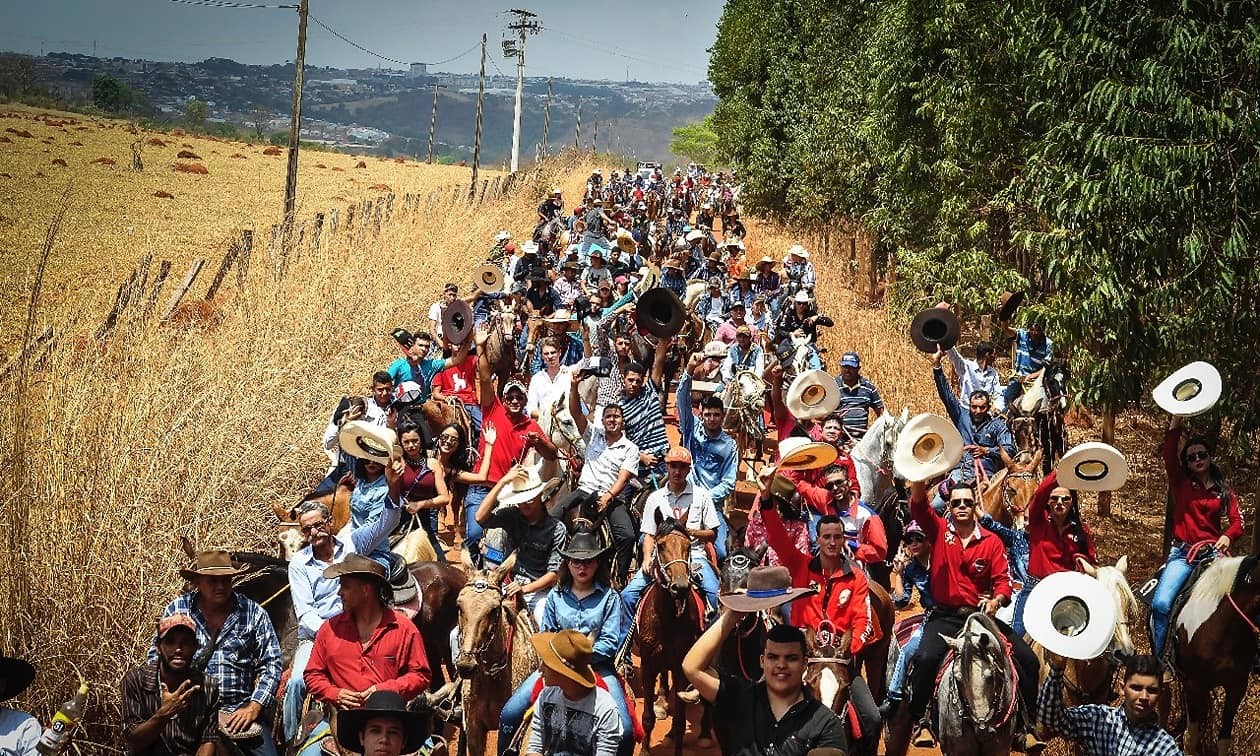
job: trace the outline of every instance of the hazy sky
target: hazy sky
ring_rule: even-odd
[[[58,51],[159,60],[197,61],[214,56],[255,64],[283,62],[295,56],[297,11],[284,9],[210,7],[194,3],[214,3],[218,0],[0,0],[0,50],[33,53]],[[535,0],[522,6],[537,13],[544,30],[527,41],[527,75],[621,80],[627,77],[650,81],[696,82],[706,78],[708,55],[722,7],[722,0]],[[437,2],[429,0],[310,0],[311,15],[356,43],[390,59],[435,63],[467,53],[434,70],[474,73],[479,66],[479,34],[488,34],[487,72],[514,73],[500,46],[513,4],[473,0]],[[307,65],[363,68],[391,64],[359,50],[312,22],[308,34]],[[238,0],[243,3],[266,5],[296,4],[298,0]]]

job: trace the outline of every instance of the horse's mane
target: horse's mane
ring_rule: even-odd
[[[998,626],[994,618],[983,612],[975,612],[969,616],[968,621],[973,621],[980,625],[987,633],[991,635],[1001,643],[1005,636]]]
[[[1227,594],[1232,591],[1244,557],[1219,558],[1206,569],[1194,584],[1190,596],[1177,618],[1177,625],[1186,628],[1186,639],[1193,639],[1195,633],[1203,623],[1207,621]]]
[[[230,558],[234,561],[241,562],[252,567],[280,567],[287,570],[288,566],[288,562],[272,555],[253,552],[230,552]]]
[[[657,539],[673,534],[680,535],[688,538],[683,527],[675,517],[666,517],[658,526],[656,536]]]

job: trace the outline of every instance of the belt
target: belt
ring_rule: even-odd
[[[929,618],[936,615],[954,617],[965,618],[979,610],[975,607],[948,607],[935,605],[926,613]]]

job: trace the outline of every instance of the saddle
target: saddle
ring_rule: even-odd
[[[395,608],[411,618],[419,612],[421,595],[418,584],[408,565],[402,556],[389,551],[389,559],[390,563],[387,576],[395,598]]]

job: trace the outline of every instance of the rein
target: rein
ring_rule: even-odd
[[[1238,605],[1231,592],[1225,596],[1232,607],[1239,616],[1255,635],[1260,635],[1260,629],[1253,620],[1248,617]]]
[[[505,641],[503,645],[502,657],[493,664],[489,664],[485,661],[484,656],[498,636],[500,628],[505,621],[502,604],[506,597],[502,586],[494,586],[482,578],[466,585],[478,594],[490,590],[498,590],[500,601],[499,607],[500,613],[499,621],[495,623],[480,644],[472,649],[471,655],[483,671],[489,676],[495,676],[507,668],[511,661],[515,632],[515,622],[509,622]]]

